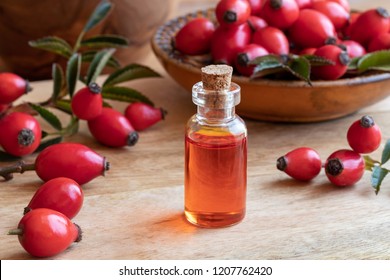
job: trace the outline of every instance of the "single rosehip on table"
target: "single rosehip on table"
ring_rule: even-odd
[[[350,186],[358,182],[362,177],[364,173],[365,167],[365,163],[363,157],[358,153],[352,150],[345,149],[341,149],[336,151],[329,156],[324,164],[326,175],[331,183],[337,186]]]
[[[101,92],[101,88],[96,83],[92,83],[87,86],[83,88],[76,92],[76,93],[72,98],[71,103],[71,107],[73,112],[79,119],[86,120],[90,120],[100,115],[102,111],[103,105],[103,100]]]
[[[36,118],[26,113],[20,112],[13,112],[0,118],[0,129],[1,133],[0,140],[0,144],[6,152],[12,155],[17,156],[22,156],[30,154],[34,152],[38,147],[40,143],[42,134],[41,127],[39,123]]]
[[[80,186],[99,176],[104,175],[107,170],[109,169],[110,165],[106,158],[100,155],[85,145],[78,143],[63,142],[58,144],[51,145],[40,152],[35,161],[34,167],[37,174],[43,181],[48,181],[54,178],[61,177],[65,177],[75,180]]]
[[[75,181],[69,178],[63,177],[58,177],[50,180],[41,185],[34,195],[31,200],[27,206],[24,210],[24,214],[34,209],[41,208],[46,208],[58,211],[65,215],[70,219],[76,216],[80,210],[82,206],[84,198],[83,192],[79,184]]]
[[[125,116],[129,121],[136,131],[141,131],[146,129],[157,123],[162,120],[164,120],[167,113],[167,111],[162,108],[157,108],[147,104],[140,102],[135,102],[128,105],[125,110]]]
[[[375,122],[371,116],[366,115],[355,121],[349,128],[347,132],[347,139],[350,146],[354,151],[358,153],[365,154],[373,152],[379,147],[381,142],[382,136],[380,128]]]
[[[116,147],[133,146],[138,142],[139,136],[137,132],[127,118],[123,114],[116,110],[112,108],[104,107],[101,114],[97,117],[93,119],[88,121],[88,127],[90,132],[97,141],[104,145],[111,147]]]
[[[63,214],[55,210],[44,208],[39,208],[30,211],[23,216],[20,221],[17,228],[9,231],[8,235],[18,235],[19,242],[26,251],[33,256],[40,257],[50,257],[60,253],[69,247],[72,243],[81,241],[82,235],[80,227]]]
[[[301,147],[293,150],[282,156],[277,159],[277,168],[285,173],[291,177],[298,180],[304,181],[308,181],[316,177],[320,173],[322,166],[321,160],[319,155],[316,151],[311,148],[307,147]]]
[[[25,94],[32,90],[30,86],[29,87],[29,82],[21,77],[15,74],[7,72],[2,72],[4,73],[0,73],[0,103],[2,104],[6,104],[11,103],[17,99],[24,94]]]

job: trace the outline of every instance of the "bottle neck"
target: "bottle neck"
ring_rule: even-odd
[[[197,117],[199,121],[210,123],[221,123],[229,121],[234,119],[236,115],[235,114],[235,107],[225,108],[219,109],[211,108],[204,106],[197,106]]]

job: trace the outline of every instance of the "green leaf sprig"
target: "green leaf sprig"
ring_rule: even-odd
[[[32,103],[28,103],[32,109],[56,131],[51,133],[44,131],[42,137],[51,136],[55,138],[49,139],[47,144],[57,141],[63,137],[72,135],[78,132],[79,122],[78,118],[73,114],[70,104],[78,83],[80,82],[86,85],[96,81],[106,67],[113,68],[112,72],[103,83],[102,88],[102,96],[104,100],[104,106],[112,107],[106,100],[113,100],[125,102],[134,102],[138,101],[153,105],[152,101],[140,92],[134,89],[119,85],[119,84],[136,79],[161,76],[151,68],[138,64],[130,64],[122,67],[117,59],[113,56],[117,48],[123,48],[128,47],[128,39],[120,35],[106,34],[99,34],[86,38],[87,33],[105,20],[108,15],[113,8],[113,4],[110,1],[102,0],[97,6],[78,35],[77,39],[73,46],[63,39],[56,36],[48,36],[29,42],[29,46],[39,49],[47,51],[66,59],[66,69],[63,69],[61,65],[57,63],[53,64],[52,69],[53,91],[49,100],[36,104]],[[58,110],[70,115],[69,124],[61,124],[59,118],[52,112],[52,108]],[[83,78],[81,74],[82,65],[87,63],[86,74]]]
[[[364,157],[366,170],[370,171],[372,172],[371,177],[371,184],[374,189],[376,194],[380,191],[381,185],[383,181],[387,175],[390,171],[388,168],[384,167],[384,166],[390,159],[390,138],[386,143],[381,156],[381,160],[379,161],[372,159],[370,156],[366,155]]]
[[[254,73],[250,79],[254,79],[267,76],[271,78],[274,77],[280,78],[281,74],[284,79],[289,74],[296,78],[305,81],[308,85],[312,85],[311,70],[313,66],[329,65],[333,65],[334,62],[325,58],[313,55],[297,55],[293,54],[285,55],[277,55],[271,54],[256,58],[250,62],[251,65],[255,65]],[[379,51],[368,53],[360,57],[357,57],[351,60],[348,65],[347,75],[352,76],[358,76],[370,72],[390,72],[390,50],[383,50]]]

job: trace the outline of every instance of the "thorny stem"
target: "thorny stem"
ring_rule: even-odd
[[[27,163],[22,160],[22,161],[17,162],[16,164],[4,167],[0,167],[0,176],[2,176],[5,180],[6,181],[11,180],[13,177],[13,173],[19,173],[21,174],[25,172],[26,171],[35,170],[35,163]]]

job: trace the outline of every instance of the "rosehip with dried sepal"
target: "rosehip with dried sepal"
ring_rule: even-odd
[[[75,180],[78,184],[82,185],[99,176],[104,175],[110,166],[106,158],[102,156],[83,144],[63,142],[61,143],[52,145],[44,149],[36,158],[34,167],[37,174],[43,181],[48,181],[54,178],[61,177],[66,177]]]
[[[238,53],[235,60],[235,64],[237,71],[242,75],[250,77],[253,73],[254,75],[254,70],[256,66],[257,65],[253,65],[249,64],[249,62],[256,58],[261,56],[268,55],[269,53],[266,49],[259,45],[255,44],[249,44],[242,48]]]
[[[162,120],[164,120],[167,113],[167,111],[162,108],[157,108],[145,103],[139,102],[135,102],[128,105],[125,110],[125,116],[129,121],[136,131],[141,131],[146,129],[157,123]]]
[[[295,0],[269,0],[265,2],[265,3],[260,14],[266,21],[269,25],[283,30],[288,28],[298,19],[300,11],[299,12],[299,7]]]
[[[319,155],[314,149],[307,147],[301,147],[293,150],[289,152],[283,156],[277,159],[277,168],[293,178],[302,181],[308,181],[314,178],[320,173],[322,166],[321,160]]]
[[[329,156],[326,161],[324,166],[327,177],[331,183],[337,186],[349,186],[353,185],[359,181],[362,177],[364,173],[365,167],[365,163],[363,157],[358,153],[352,150],[345,149],[341,149],[336,151]]]
[[[381,142],[382,136],[380,128],[375,122],[371,116],[366,115],[352,123],[347,132],[347,139],[350,146],[354,151],[358,153],[365,154],[373,152],[379,147]]]
[[[78,225],[73,223],[70,219],[60,212],[51,209],[43,208],[39,208],[30,211],[23,216],[20,221],[17,228],[8,232],[9,235],[18,235],[19,242],[26,251],[33,256],[38,257],[50,257],[58,254],[70,247],[72,243],[81,241],[82,235],[81,229]]]
[[[103,105],[103,101],[101,91],[101,89],[98,84],[94,83],[90,83],[87,88],[85,87],[76,92],[72,99],[71,103],[72,111],[79,119],[86,120],[90,120],[100,115],[102,111]]]
[[[65,215],[70,219],[76,216],[80,210],[82,206],[84,198],[83,192],[79,184],[75,181],[69,178],[63,177],[58,177],[50,180],[41,185],[32,198],[27,206],[24,210],[24,214],[34,209],[41,208],[46,208],[58,211]]]
[[[0,103],[2,104],[6,104],[11,103],[20,97],[24,94],[25,94],[32,90],[30,86],[29,87],[29,82],[21,77],[13,73],[5,72],[1,73],[0,74]]]
[[[236,0],[220,0],[217,4],[215,10],[216,17],[218,21],[221,26],[228,26],[235,25],[237,26],[243,23],[248,19],[251,14],[251,7],[248,1]]]
[[[338,46],[336,45],[324,45],[316,50],[313,55],[317,56],[322,57],[333,62],[333,65],[327,65],[317,66],[313,67],[312,72],[313,76],[318,79],[329,80],[335,80],[339,78],[345,74],[348,68],[348,65],[350,61],[350,58],[347,52]]]
[[[87,122],[89,130],[95,139],[102,144],[111,147],[116,147],[133,146],[137,143],[139,136],[137,132],[127,118],[123,114],[116,110],[108,107],[104,107],[101,114],[97,117]]]
[[[34,152],[38,147],[40,143],[42,134],[41,128],[39,123],[35,117],[26,113],[20,112],[13,112],[0,118],[0,129],[1,133],[0,140],[0,144],[6,152],[12,155],[17,156],[22,156],[30,154]]]

